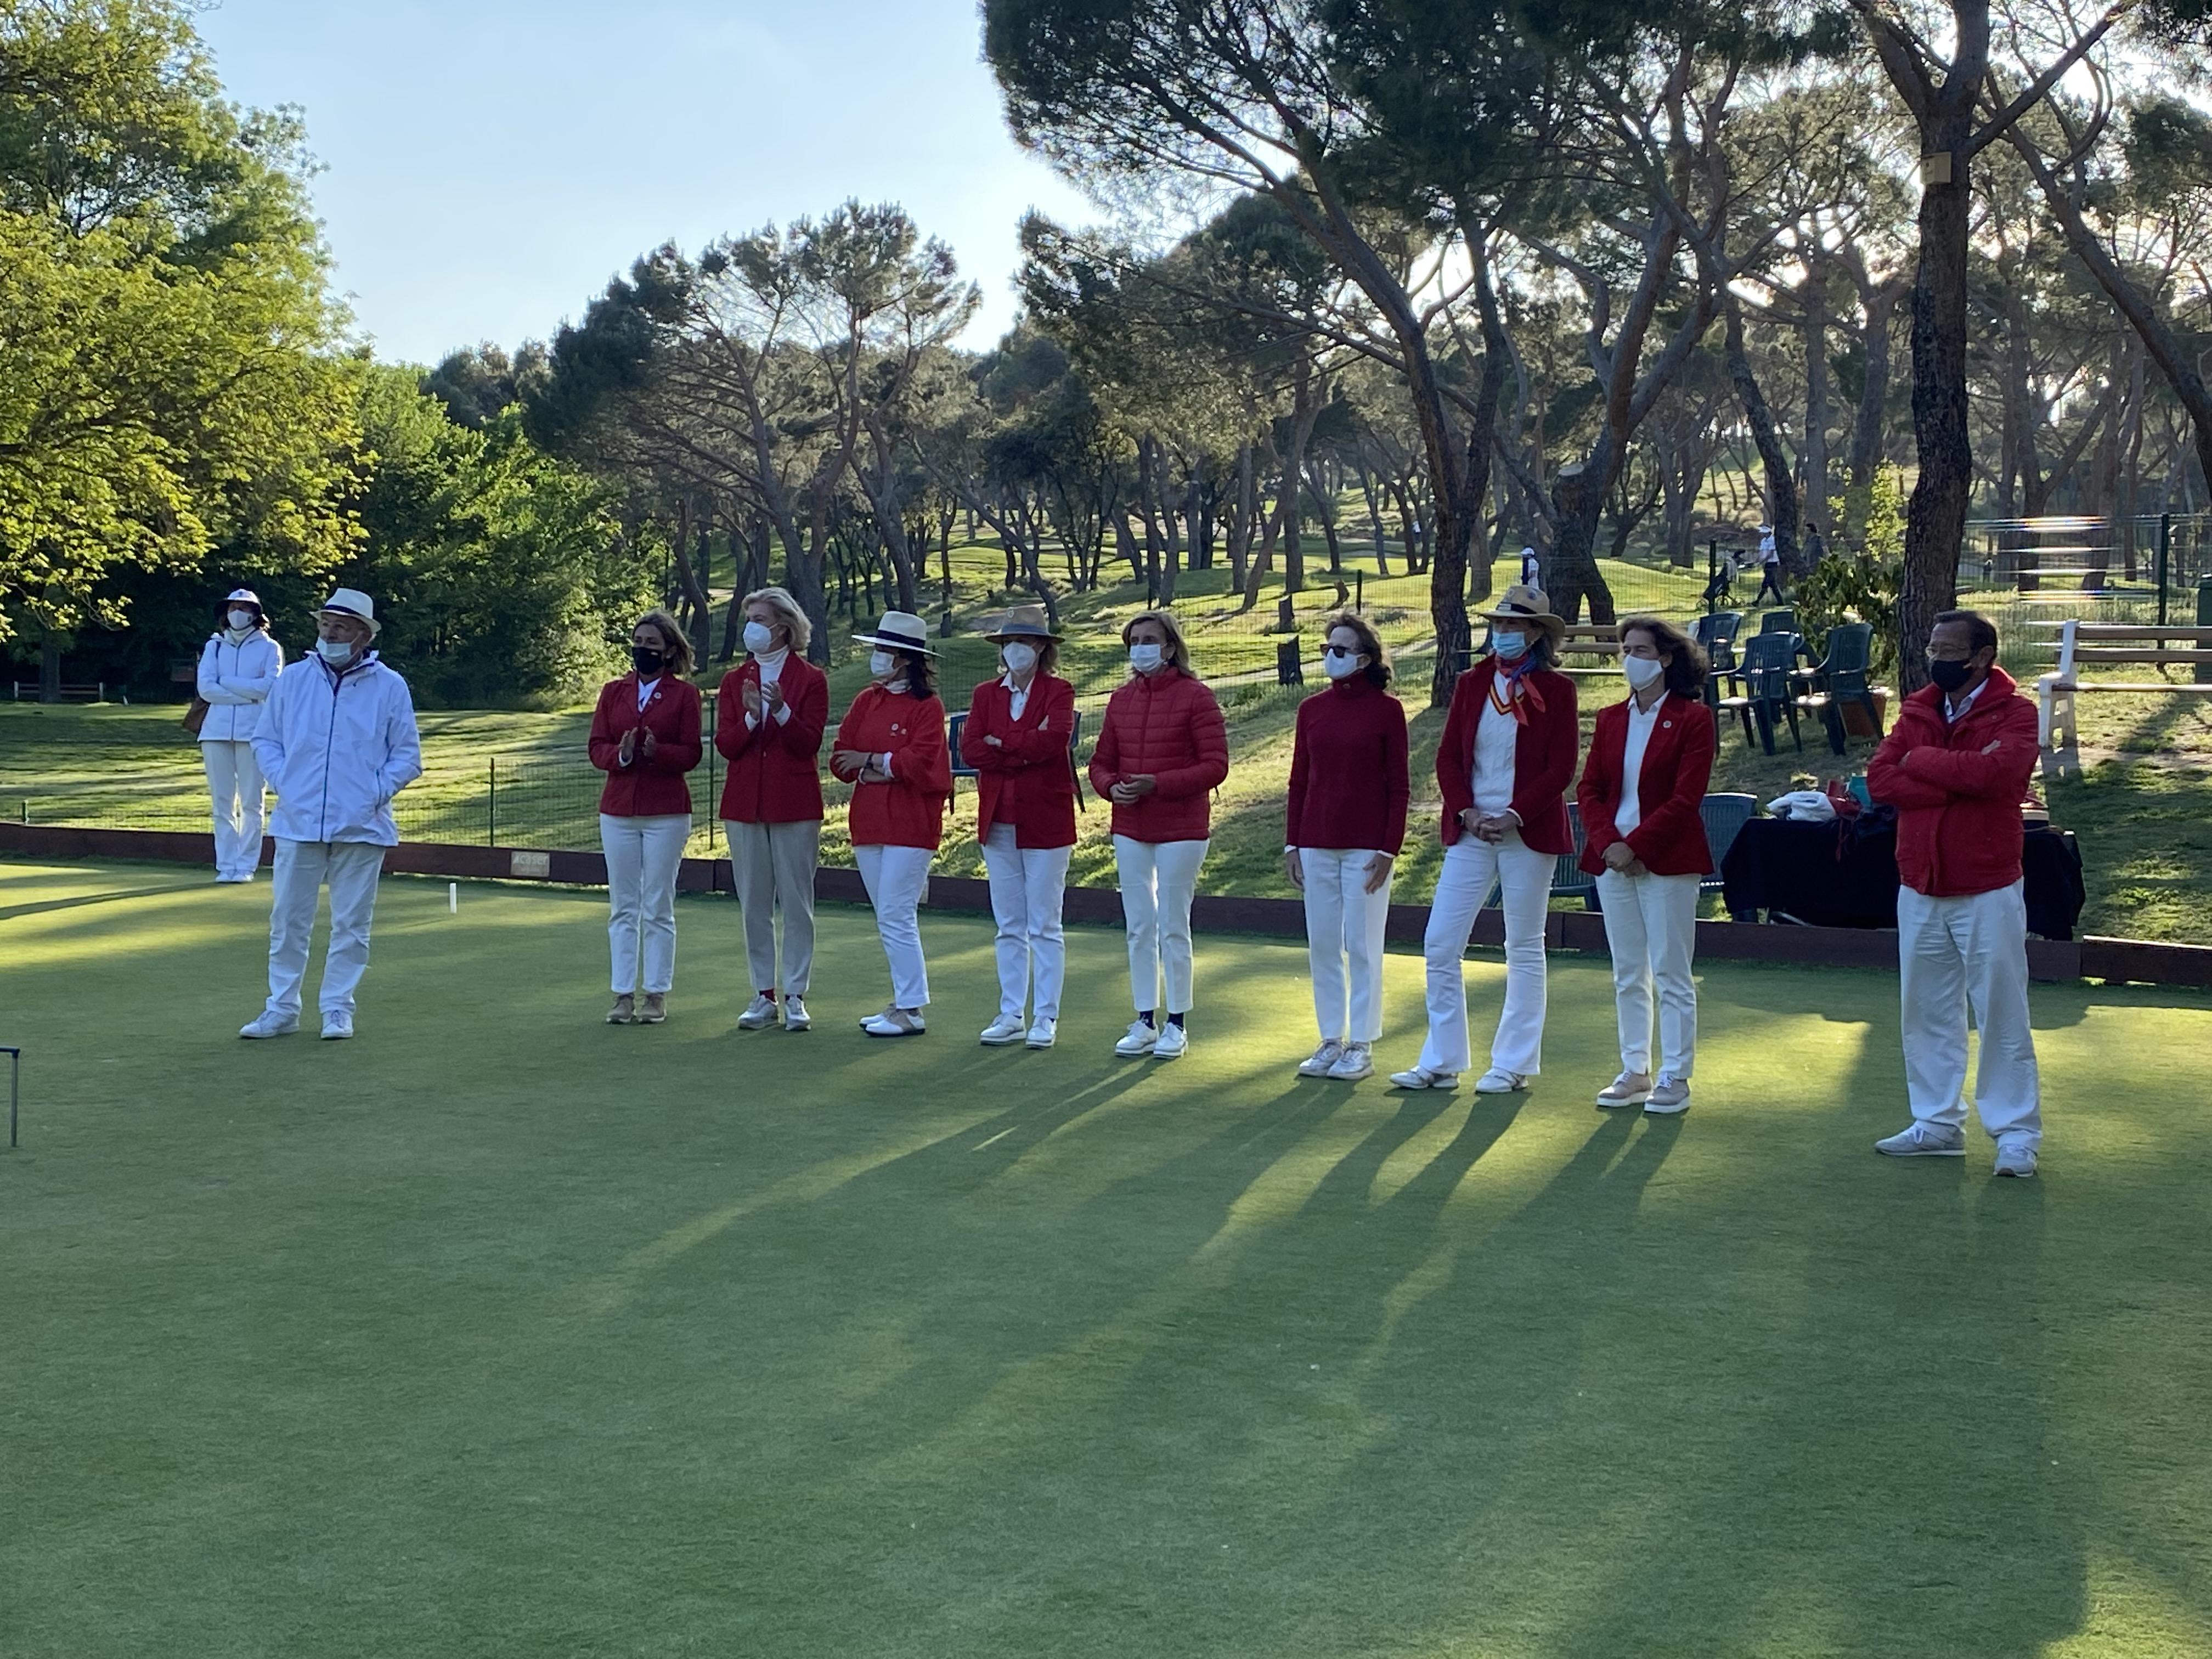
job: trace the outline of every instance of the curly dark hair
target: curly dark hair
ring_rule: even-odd
[[[1668,692],[1691,699],[1700,698],[1710,670],[1705,652],[1689,634],[1673,623],[1650,614],[1636,614],[1620,621],[1618,633],[1624,646],[1631,631],[1644,631],[1650,635],[1663,660],[1665,685]]]
[[[1394,671],[1383,645],[1367,619],[1354,612],[1342,611],[1324,617],[1320,630],[1325,645],[1330,634],[1340,627],[1352,631],[1359,641],[1359,651],[1370,658],[1369,666],[1362,672],[1370,684],[1377,689],[1386,688],[1392,683]]]

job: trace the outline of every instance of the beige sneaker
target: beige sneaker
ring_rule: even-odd
[[[634,997],[629,994],[615,996],[612,1006],[605,1018],[607,1024],[622,1024],[635,1023],[635,1014]]]
[[[666,1016],[664,994],[645,994],[642,1005],[635,1016],[635,1023],[641,1024],[653,1024],[665,1022]]]
[[[1644,1104],[1652,1093],[1652,1079],[1649,1074],[1624,1072],[1598,1093],[1595,1098],[1596,1104],[1602,1108],[1632,1107]]]

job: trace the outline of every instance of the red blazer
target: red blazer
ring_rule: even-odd
[[[602,814],[621,817],[689,815],[693,803],[684,775],[697,766],[702,755],[701,696],[695,685],[676,675],[663,673],[642,712],[637,703],[638,678],[635,672],[602,687],[587,743],[591,763],[609,775],[598,808]],[[634,750],[632,764],[625,769],[617,758],[623,734],[641,725],[653,732],[657,746],[650,760]]]
[[[871,684],[858,695],[838,728],[832,748],[891,755],[892,781],[855,785],[849,811],[849,838],[854,846],[890,845],[936,849],[941,843],[944,810],[952,790],[944,705],[935,696],[920,698]]]
[[[1094,790],[1107,798],[1113,785],[1127,778],[1150,775],[1156,780],[1155,792],[1130,805],[1114,805],[1110,832],[1147,843],[1206,839],[1210,834],[1209,793],[1226,778],[1229,763],[1224,721],[1212,693],[1201,681],[1170,666],[1149,676],[1134,675],[1111,695],[1088,772]]]
[[[1661,699],[1637,781],[1640,822],[1626,840],[1632,854],[1654,874],[1706,876],[1713,866],[1700,811],[1717,748],[1715,716],[1703,701],[1669,693]],[[1613,822],[1624,793],[1623,773],[1631,702],[1626,701],[1598,711],[1592,744],[1577,794],[1586,841],[1580,868],[1594,874],[1604,870],[1604,851],[1621,838]]]
[[[830,708],[826,674],[793,653],[787,656],[777,681],[791,714],[783,722],[765,712],[757,730],[747,725],[743,694],[744,685],[759,684],[759,665],[750,659],[721,680],[714,745],[730,764],[720,805],[723,820],[746,823],[787,823],[820,820],[824,815],[817,760]]]
[[[1521,839],[1532,849],[1561,855],[1573,852],[1571,830],[1565,810],[1565,793],[1574,776],[1580,738],[1574,681],[1551,669],[1532,669],[1522,681],[1523,696],[1534,692],[1516,748],[1514,787],[1510,806],[1521,817]],[[1483,659],[1457,680],[1437,755],[1436,769],[1443,799],[1442,842],[1448,848],[1462,839],[1459,812],[1473,806],[1473,760],[1476,731],[1498,672],[1495,656]]]
[[[2023,825],[2020,811],[2039,756],[2036,705],[2017,694],[2016,683],[2002,670],[1993,670],[1969,709],[1954,725],[1945,720],[1943,693],[1932,684],[1903,700],[1894,725],[1868,764],[1870,796],[1898,807],[1897,858],[1902,883],[1926,896],[1960,896],[2002,889],[2021,878]]]
[[[999,821],[1012,823],[1018,848],[1040,849],[1073,846],[1077,840],[1075,780],[1070,743],[1075,720],[1074,687],[1065,679],[1040,672],[1032,682],[1021,720],[1016,721],[1010,714],[1012,693],[1000,678],[975,687],[961,740],[962,759],[978,774],[978,841]],[[1001,740],[996,746],[986,740],[994,735]]]

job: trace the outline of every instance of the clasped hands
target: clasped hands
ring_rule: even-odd
[[[1500,842],[1506,833],[1518,827],[1521,821],[1518,815],[1510,811],[1500,814],[1484,815],[1473,806],[1460,810],[1458,818],[1462,829],[1480,840],[1492,843]]]
[[[657,740],[651,728],[641,726],[631,728],[623,733],[618,747],[618,763],[624,768],[630,766],[639,760],[650,761],[657,752]]]
[[[1110,799],[1118,805],[1132,805],[1157,790],[1157,780],[1152,775],[1138,775],[1122,779],[1111,786],[1108,792]]]

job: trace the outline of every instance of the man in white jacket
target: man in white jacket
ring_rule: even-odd
[[[389,804],[398,791],[422,773],[419,739],[407,684],[368,648],[380,629],[372,599],[356,590],[340,588],[317,614],[317,650],[283,671],[268,696],[252,740],[262,772],[279,798],[270,827],[276,843],[267,1006],[240,1034],[246,1038],[276,1037],[297,1030],[310,941],[320,889],[330,889],[331,929],[319,1000],[324,1039],[352,1037],[356,989],[367,967],[373,906],[385,851],[398,841]]]

